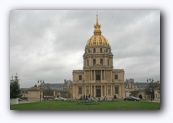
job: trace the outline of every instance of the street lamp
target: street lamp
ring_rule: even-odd
[[[150,84],[150,99],[151,101],[154,100],[154,92],[151,84],[154,82],[154,79],[147,79],[147,82],[151,83]]]
[[[44,81],[40,80],[38,80],[39,89],[40,93],[40,103],[41,101],[41,85],[44,84]]]

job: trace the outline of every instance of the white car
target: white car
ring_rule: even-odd
[[[66,101],[66,99],[62,97],[57,97],[53,99],[55,100],[62,101]]]
[[[22,99],[21,98],[17,98],[18,101],[22,101]]]

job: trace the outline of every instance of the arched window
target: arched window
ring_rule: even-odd
[[[96,51],[95,47],[93,50],[94,54]]]
[[[102,53],[102,48],[100,48],[100,53]]]

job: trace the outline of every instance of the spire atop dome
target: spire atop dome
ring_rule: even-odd
[[[99,25],[98,20],[98,13],[96,16],[96,25]]]
[[[96,16],[96,24],[94,26],[95,30],[94,31],[94,35],[101,35],[101,31],[100,28],[101,26],[98,21],[98,13]]]

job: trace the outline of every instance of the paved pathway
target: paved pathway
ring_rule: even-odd
[[[19,100],[19,104],[28,103],[37,102],[39,101],[22,101],[24,100],[20,101]]]

